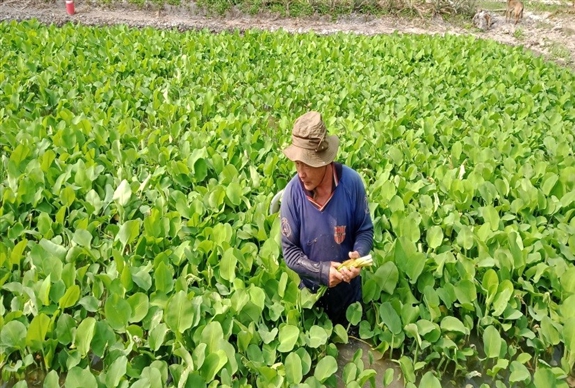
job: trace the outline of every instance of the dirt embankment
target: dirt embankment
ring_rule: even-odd
[[[193,6],[177,7],[164,6],[161,10],[153,9],[139,9],[129,5],[117,5],[113,7],[103,7],[95,6],[86,1],[76,0],[75,8],[76,14],[72,16],[68,15],[63,0],[53,3],[48,3],[35,0],[0,0],[0,20],[20,20],[36,18],[45,23],[63,24],[69,21],[89,25],[100,25],[123,24],[136,27],[177,28],[181,30],[196,29],[208,29],[213,31],[259,29],[271,30],[284,29],[291,32],[302,32],[313,31],[324,34],[342,31],[361,34],[409,33],[422,34],[466,34],[507,44],[524,46],[560,64],[575,68],[575,10],[565,4],[565,12],[552,13],[531,11],[526,7],[523,20],[516,26],[506,22],[503,12],[492,12],[494,23],[491,29],[483,31],[445,22],[442,18],[425,19],[409,19],[387,16],[382,17],[350,16],[334,22],[327,17],[293,18],[280,18],[268,15],[252,16],[243,15],[238,12],[230,12],[224,17],[209,17]],[[505,8],[505,3],[501,2],[501,9]]]

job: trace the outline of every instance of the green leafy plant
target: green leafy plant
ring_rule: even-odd
[[[298,288],[299,278],[284,265],[279,242],[281,227],[277,214],[268,214],[270,200],[295,175],[291,164],[280,155],[295,117],[312,108],[322,111],[329,129],[340,136],[339,160],[357,169],[367,184],[374,229],[373,267],[362,269],[363,303],[351,306],[346,317],[359,327],[359,338],[397,362],[406,383],[434,386],[449,372],[456,378],[472,373],[467,366],[475,363],[499,386],[510,380],[520,385],[564,387],[574,365],[573,324],[575,240],[574,232],[575,187],[573,73],[518,49],[468,37],[316,35],[246,31],[221,33],[161,31],[116,27],[46,26],[31,21],[0,23],[0,149],[0,362],[3,380],[24,377],[27,370],[40,367],[46,374],[45,385],[56,386],[63,377],[66,386],[214,386],[247,387],[294,385],[335,386],[340,372],[349,386],[380,380],[389,384],[394,377],[363,365],[360,357],[338,371],[336,344],[349,341],[345,328],[333,325],[314,303],[314,294]]]

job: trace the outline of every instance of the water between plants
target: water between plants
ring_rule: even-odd
[[[345,388],[345,383],[342,374],[346,365],[353,360],[357,352],[361,350],[361,356],[365,369],[373,369],[377,372],[375,388],[405,388],[404,377],[398,362],[390,358],[388,353],[382,354],[372,349],[370,345],[366,342],[350,337],[348,344],[339,344],[338,349],[339,353],[338,357],[337,388]],[[472,377],[458,376],[454,376],[452,371],[448,371],[441,377],[441,384],[443,388],[478,388],[485,383],[490,386],[493,384],[493,379],[487,375],[486,371],[478,362],[475,369],[477,373]],[[46,373],[40,369],[32,368],[26,372],[26,381],[29,387],[41,387]],[[389,385],[384,385],[384,375],[388,369],[393,369],[393,380]],[[0,378],[0,388],[11,388],[19,381],[14,378],[4,383]],[[477,348],[481,353],[482,345],[482,341],[477,337],[472,336],[470,340]],[[96,359],[91,368],[96,371],[102,370],[103,364]],[[561,352],[556,351],[553,357],[553,361],[559,362],[561,357]],[[65,375],[62,375],[60,379],[61,386],[63,386],[65,381]],[[430,368],[424,368],[423,372],[419,371],[418,375],[422,375]],[[370,383],[368,382],[363,386],[370,387]]]

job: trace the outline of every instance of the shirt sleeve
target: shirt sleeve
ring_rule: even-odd
[[[322,284],[326,286],[329,282],[330,261],[317,262],[309,259],[304,253],[300,245],[300,241],[302,210],[298,208],[294,200],[294,196],[291,189],[292,185],[288,185],[283,195],[280,209],[281,223],[281,237],[283,256],[287,266],[298,274],[301,278],[305,278],[319,285]]]
[[[355,183],[356,203],[356,209],[354,223],[355,238],[354,251],[358,251],[360,257],[368,254],[371,250],[373,246],[373,225],[369,210],[369,204],[365,188],[358,173]]]

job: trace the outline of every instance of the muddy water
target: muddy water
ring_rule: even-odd
[[[338,349],[339,353],[338,357],[337,388],[345,388],[346,386],[341,374],[347,363],[351,362],[358,350],[362,350],[362,359],[365,369],[373,369],[377,372],[375,388],[405,388],[403,376],[401,369],[398,363],[389,359],[389,353],[384,355],[377,351],[372,349],[369,343],[349,337],[349,344],[342,344],[338,345]],[[454,380],[450,373],[445,373],[444,377],[441,382],[442,388],[477,388],[486,382],[490,387],[493,382],[489,376],[479,374],[471,378],[462,378]],[[384,375],[388,369],[392,369],[394,378],[392,382],[387,386],[383,384]],[[427,370],[417,372],[419,376],[424,374]],[[363,387],[372,387],[368,381]]]
[[[353,360],[354,356],[358,350],[362,350],[362,360],[366,369],[373,369],[377,371],[376,382],[376,388],[383,388],[383,377],[386,371],[390,368],[394,370],[394,381],[386,387],[391,388],[404,388],[401,370],[398,364],[385,357],[379,352],[371,349],[370,345],[362,341],[349,337],[349,344],[342,344],[338,345],[338,367],[337,378],[338,388],[346,388],[342,375],[343,370],[347,364]],[[370,362],[370,352],[372,355],[373,363]],[[368,381],[366,387],[370,386]]]

